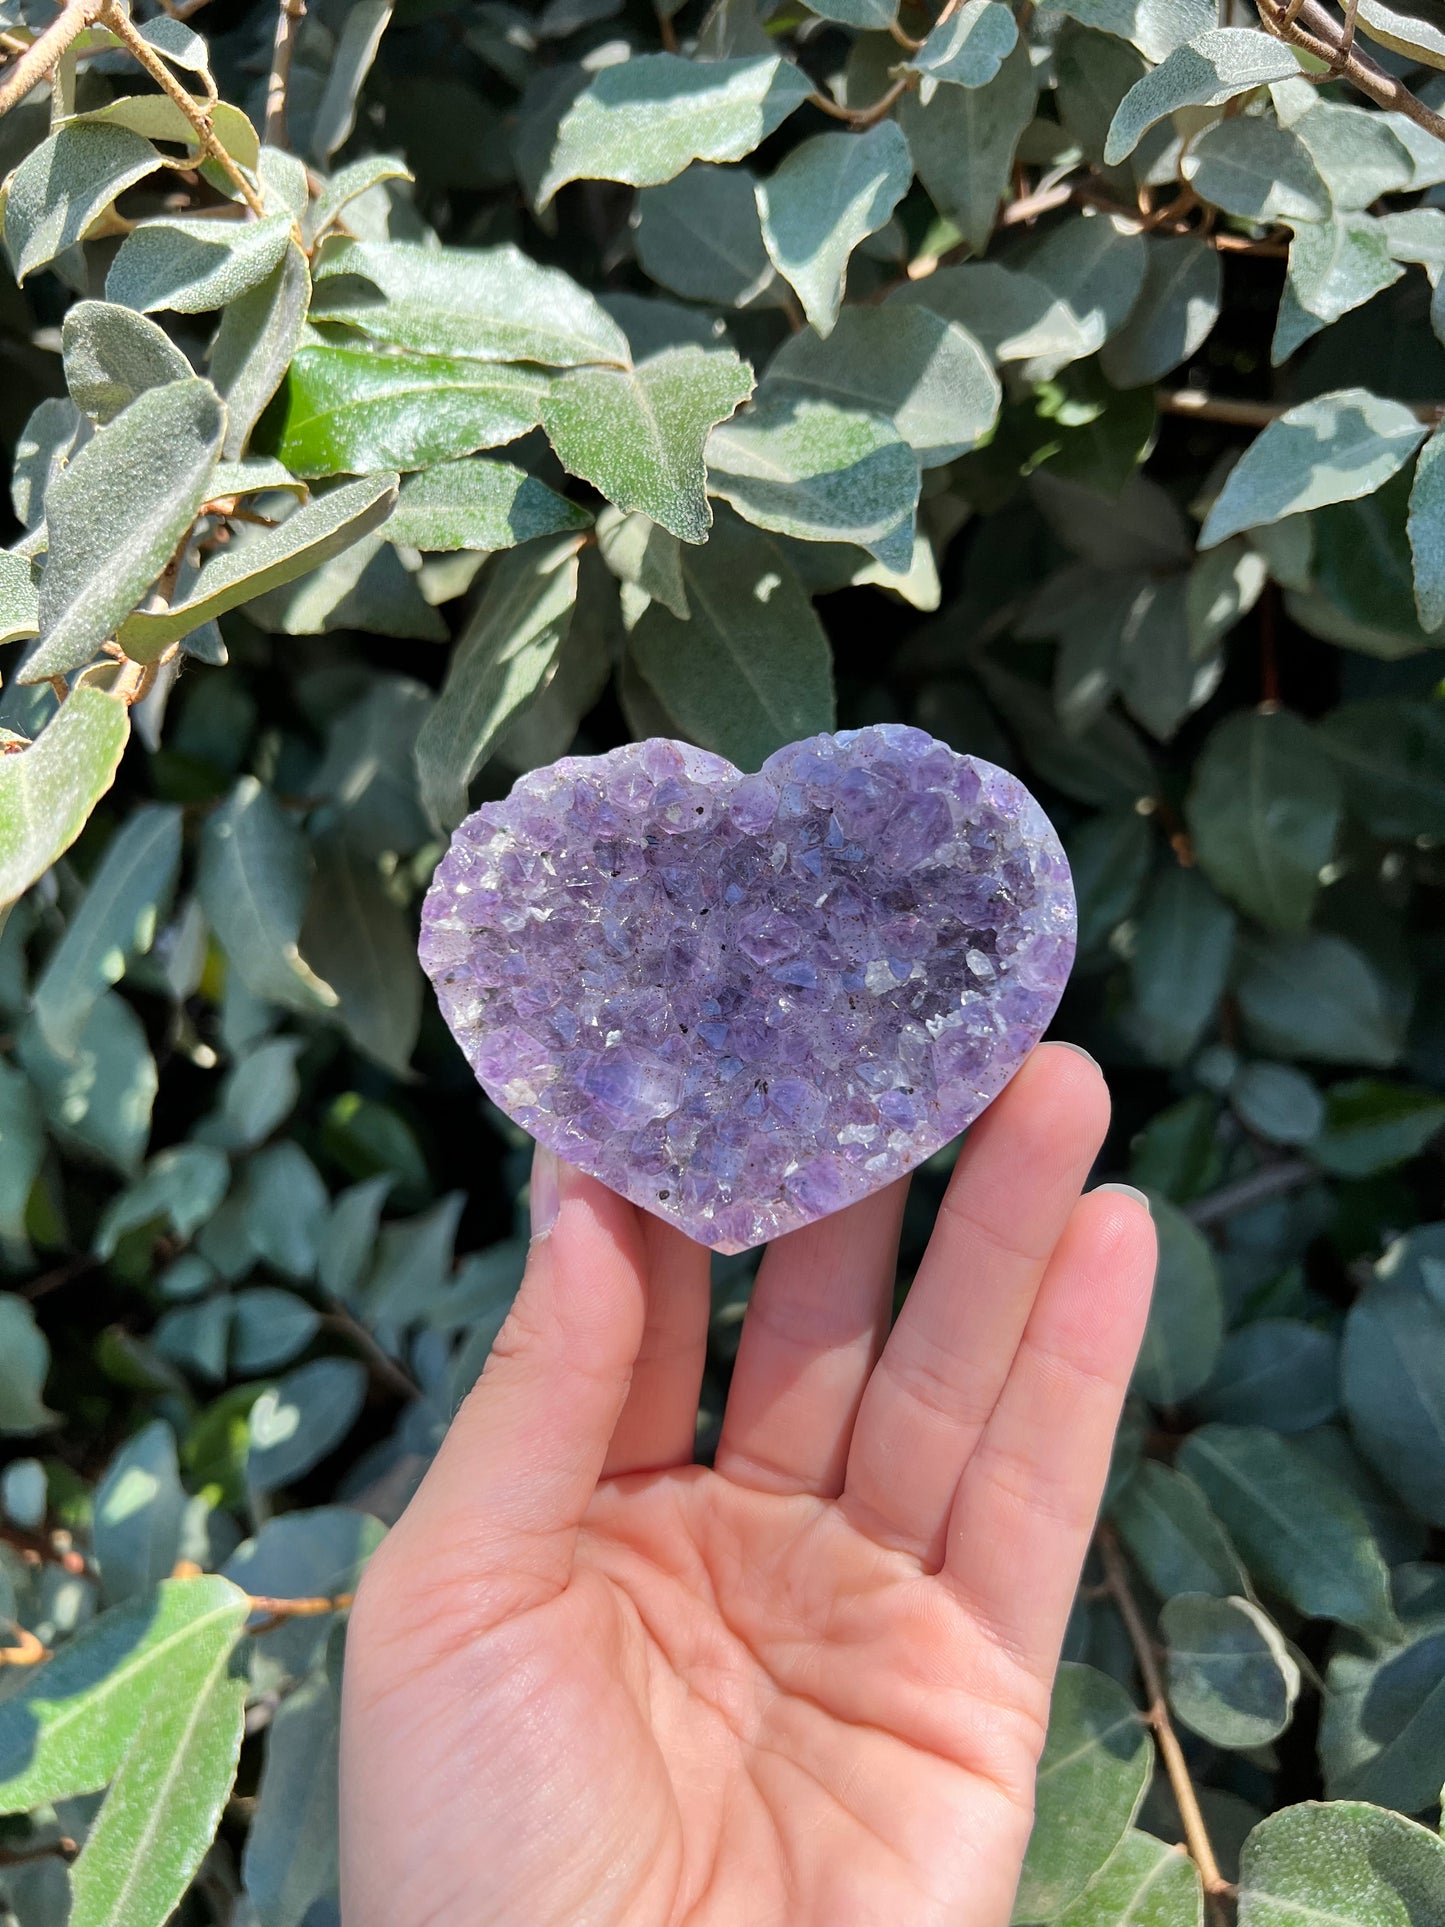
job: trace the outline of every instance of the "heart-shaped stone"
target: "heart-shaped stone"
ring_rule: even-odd
[[[732,1253],[776,1237],[884,1186],[931,1155],[979,1114],[1035,1044],[1055,1010],[1073,958],[1076,918],[1070,874],[1054,829],[1018,779],[905,726],[883,725],[791,744],[749,776],[713,754],[661,738],[535,770],[460,825],[425,900],[420,954],[450,1026],[487,1094],[542,1144],[706,1245]]]

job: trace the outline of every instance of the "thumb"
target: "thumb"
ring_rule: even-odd
[[[560,1590],[570,1574],[576,1530],[597,1485],[610,1441],[624,1404],[643,1333],[645,1306],[644,1244],[636,1208],[539,1145],[534,1155],[531,1189],[533,1236],[522,1284],[475,1388],[460,1409],[397,1534],[417,1532],[423,1546],[456,1548],[475,1579],[478,1560],[499,1579],[506,1573],[522,1583],[523,1594],[513,1600],[509,1583],[505,1611],[519,1611]]]

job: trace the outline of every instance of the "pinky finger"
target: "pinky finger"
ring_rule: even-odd
[[[1006,1649],[1022,1657],[1042,1678],[1051,1677],[1108,1472],[1114,1436],[1146,1321],[1156,1261],[1155,1237],[1146,1207],[1136,1194],[1110,1188],[1091,1192],[1077,1205],[1053,1254],[1004,1389],[963,1473],[950,1516],[944,1572],[955,1589]]]

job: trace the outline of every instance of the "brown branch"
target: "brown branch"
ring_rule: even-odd
[[[400,1397],[409,1400],[420,1395],[421,1386],[378,1342],[370,1331],[343,1306],[333,1303],[333,1308],[323,1317],[323,1323],[339,1333],[347,1336],[364,1356],[379,1380]]]
[[[1263,1166],[1253,1173],[1220,1187],[1185,1207],[1185,1215],[1197,1226],[1206,1227],[1219,1223],[1238,1213],[1303,1187],[1316,1176],[1315,1167],[1304,1159],[1282,1158]]]
[[[1147,1700],[1143,1715],[1152,1731],[1178,1807],[1189,1852],[1198,1868],[1211,1918],[1216,1927],[1225,1927],[1224,1901],[1236,1892],[1220,1871],[1185,1758],[1170,1718],[1164,1685],[1150,1634],[1131,1591],[1127,1566],[1112,1526],[1100,1526],[1095,1543],[1104,1570],[1106,1587],[1130,1639]]]
[[[1286,413],[1294,404],[1217,398],[1196,390],[1158,390],[1155,402],[1160,412],[1214,421],[1236,426],[1262,428]],[[1407,404],[1420,422],[1433,426],[1445,420],[1445,403]]]
[[[347,1592],[332,1596],[292,1598],[250,1595],[250,1608],[268,1615],[260,1624],[247,1628],[251,1637],[260,1636],[295,1618],[319,1616],[348,1609],[354,1603],[355,1593]]]
[[[84,1557],[70,1545],[61,1545],[49,1534],[31,1532],[12,1523],[0,1521],[0,1540],[14,1549],[29,1563],[51,1563],[74,1575],[84,1574],[86,1568]]]
[[[263,201],[214,132],[208,107],[199,102],[179,83],[166,64],[139,34],[128,19],[111,0],[107,0],[99,15],[102,24],[119,39],[136,61],[145,69],[185,116],[196,132],[202,151],[222,169],[252,213],[260,218],[265,212]]]
[[[1352,24],[1338,22],[1319,0],[1289,0],[1289,5],[1280,5],[1278,0],[1255,0],[1264,28],[1280,39],[1325,62],[1332,76],[1338,75],[1382,108],[1400,113],[1436,137],[1445,142],[1445,119],[1421,102],[1403,83],[1353,46]]]
[[[827,115],[860,130],[870,127],[885,117],[898,100],[917,83],[919,76],[915,74],[904,74],[879,99],[866,108],[853,108],[841,105],[819,90],[808,96],[810,104]]]
[[[17,1644],[0,1647],[0,1667],[11,1666],[27,1666],[40,1663],[49,1657],[49,1651],[34,1634],[23,1628],[16,1628]]]
[[[17,59],[0,86],[0,114],[5,113],[22,99],[51,72],[62,56],[79,35],[95,24],[106,0],[71,0],[64,10]]]
[[[67,1861],[73,1860],[79,1854],[79,1844],[69,1836],[63,1836],[52,1842],[24,1848],[12,1848],[0,1847],[0,1867],[16,1867],[48,1858],[57,1857]]]
[[[286,101],[291,67],[301,26],[306,14],[306,0],[280,0],[266,100],[263,138],[267,144],[284,147],[286,143]]]

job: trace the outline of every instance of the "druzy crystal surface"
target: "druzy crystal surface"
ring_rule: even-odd
[[[711,753],[661,738],[536,770],[460,824],[424,903],[421,956],[448,1022],[486,1092],[536,1139],[638,1204],[720,1251],[739,1251],[830,1213],[912,1169],[975,1118],[1010,1077],[1053,1015],[1074,955],[1075,905],[1066,860],[1046,815],[1017,778],[908,727],[885,725],[794,743],[749,776]]]

